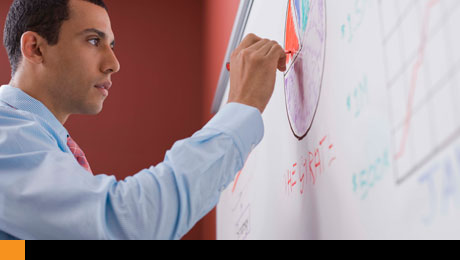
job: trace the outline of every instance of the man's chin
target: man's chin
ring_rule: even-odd
[[[89,105],[85,107],[85,108],[81,110],[79,114],[84,115],[97,115],[101,113],[103,109],[103,103],[95,105]]]

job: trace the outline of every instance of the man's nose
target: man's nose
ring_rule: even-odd
[[[108,50],[104,64],[102,68],[102,72],[106,74],[110,74],[117,73],[120,69],[120,64],[114,52],[110,47],[109,50]]]

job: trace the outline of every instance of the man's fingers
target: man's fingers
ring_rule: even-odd
[[[260,48],[258,52],[262,55],[264,56],[268,56],[268,55],[274,46],[279,46],[279,45],[276,41],[264,40],[267,42],[265,42],[266,44]]]
[[[261,39],[261,40],[251,46],[247,48],[248,51],[252,53],[253,52],[258,52],[262,50],[267,48],[271,48],[270,41],[267,39]],[[268,53],[269,49],[265,51],[267,52],[260,54],[263,56],[264,56]]]
[[[257,43],[262,40],[262,39],[254,34],[248,34],[243,40],[240,44],[235,50],[235,53],[238,53],[247,48]]]
[[[235,49],[234,54],[238,54],[244,50],[245,50],[249,53],[256,53],[257,56],[263,57],[267,57],[271,63],[277,63],[277,68],[281,71],[286,71],[286,55],[284,50],[277,42],[268,40],[269,39],[263,39],[259,37],[254,34],[248,34],[243,40],[239,46]]]
[[[277,62],[277,67],[279,70],[284,72],[286,69],[286,62],[287,58],[285,50],[278,44],[274,44],[271,48],[267,55],[273,62]]]

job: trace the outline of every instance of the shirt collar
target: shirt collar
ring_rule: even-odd
[[[21,89],[17,88],[7,85],[0,86],[0,100],[12,107],[18,110],[26,111],[35,115],[40,119],[40,124],[52,134],[54,135],[57,134],[56,138],[57,137],[61,143],[66,144],[68,136],[69,136],[68,132],[65,128],[50,111],[44,104],[25,93]]]

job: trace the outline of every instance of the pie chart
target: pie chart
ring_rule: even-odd
[[[301,140],[306,137],[312,126],[318,106],[321,90],[324,66],[325,55],[326,31],[326,11],[325,0],[289,0],[286,20],[285,43],[285,50],[291,52],[287,58],[287,70],[284,74],[285,96],[286,108],[291,129],[295,137]]]

